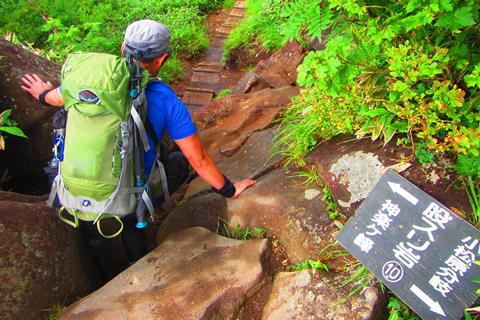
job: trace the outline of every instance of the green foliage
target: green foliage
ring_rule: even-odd
[[[245,240],[262,239],[266,237],[266,229],[259,227],[255,227],[251,228],[247,227],[241,227],[238,225],[233,226],[229,225],[225,220],[219,219],[217,227],[217,233],[221,235],[232,239],[241,240]]]
[[[463,185],[468,197],[472,212],[466,215],[470,222],[478,228],[480,225],[480,185],[479,181],[480,175],[480,156],[471,156],[459,155],[457,161],[455,165],[455,169],[457,173],[463,177]]]
[[[400,299],[394,296],[390,296],[389,299],[388,303],[387,308],[389,312],[389,316],[388,320],[420,320],[420,317],[419,317],[414,313],[410,309],[407,305],[403,303]]]
[[[233,91],[230,89],[225,89],[223,90],[222,90],[216,94],[215,99],[219,99],[223,97],[232,93]]]
[[[291,271],[299,271],[307,269],[312,270],[310,271],[315,272],[318,270],[323,270],[327,272],[329,272],[327,265],[317,260],[308,259],[306,260],[298,263],[293,266],[288,270]]]
[[[434,155],[433,153],[428,151],[425,143],[418,143],[416,146],[415,152],[415,156],[420,163],[433,163],[434,161]]]
[[[283,12],[285,8],[285,4],[290,1],[280,0],[250,0],[246,2],[246,15],[241,24],[234,29],[225,42],[224,46],[226,56],[232,50],[242,45],[247,46],[256,43],[262,43],[267,50],[278,50],[286,43],[287,39],[278,31],[283,29],[286,18]]]
[[[63,311],[65,307],[59,304],[58,304],[49,309],[43,311],[48,311],[48,320],[57,320]]]
[[[73,2],[65,0],[5,0],[0,3],[0,34],[15,33],[18,40],[23,43],[30,43],[33,47],[44,50],[55,61],[62,62],[69,53],[75,51],[92,51],[119,54],[125,28],[130,23],[139,19],[152,19],[164,23],[171,31],[171,48],[174,57],[168,61],[161,75],[164,80],[178,78],[182,71],[179,63],[176,57],[193,57],[199,54],[209,45],[202,22],[206,13],[222,7],[223,0],[164,0],[159,2],[152,0],[132,0],[128,1],[116,0],[101,1],[89,0],[81,0]]]
[[[3,135],[6,133],[11,135],[18,136],[23,138],[27,138],[27,137],[21,129],[17,127],[17,123],[13,120],[9,117],[11,117],[12,109],[8,109],[0,113],[0,150],[4,150],[5,148],[5,141],[6,137]]]
[[[330,190],[326,185],[322,189],[322,200],[327,202],[327,206],[326,209],[331,219],[336,219],[340,218],[344,219],[345,217],[341,212],[335,200],[334,200]]]
[[[230,49],[256,39],[271,49],[278,48],[290,39],[298,39],[302,44],[317,40],[325,43],[325,50],[310,52],[299,67],[297,83],[304,87],[300,95],[292,99],[292,106],[284,112],[282,119],[282,137],[277,145],[290,162],[303,166],[303,157],[321,141],[330,139],[339,134],[355,134],[358,138],[368,136],[373,140],[382,139],[386,145],[396,134],[407,135],[409,141],[425,143],[416,154],[424,161],[431,161],[433,154],[440,152],[451,152],[468,155],[480,156],[480,55],[478,51],[480,40],[478,27],[480,4],[474,0],[406,0],[390,2],[359,0],[300,0],[266,1],[256,0],[251,2],[251,12],[245,22],[239,26],[228,41]],[[278,32],[267,41],[262,40],[268,32],[264,31],[273,24]]]
[[[349,284],[355,284],[355,288],[345,297],[341,299],[338,303],[342,303],[351,297],[360,292],[365,288],[373,285],[373,280],[372,276],[366,267],[360,264],[361,263],[356,263],[348,268],[347,272],[351,272],[351,275],[344,281],[340,284],[340,288]]]

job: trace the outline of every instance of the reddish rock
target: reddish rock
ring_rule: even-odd
[[[403,163],[411,163],[411,166],[399,173],[415,184],[421,189],[447,206],[466,210],[468,206],[468,199],[463,189],[455,187],[454,184],[457,179],[450,160],[446,158],[439,158],[435,163],[421,165],[416,161],[412,160],[412,148],[396,146],[393,142],[384,146],[379,142],[373,142],[369,139],[363,139],[357,140],[342,136],[323,143],[308,157],[308,162],[315,164],[322,180],[330,189],[334,197],[339,203],[346,214],[352,215],[376,183],[387,167],[394,166]]]
[[[98,284],[97,273],[79,233],[59,220],[55,209],[45,208],[45,198],[38,198],[34,202],[34,197],[11,194],[0,193],[0,244],[0,295],[2,299],[0,310],[3,319],[46,319],[46,310],[58,304],[62,305],[67,304],[95,289]],[[25,198],[25,202],[15,201]]]
[[[238,199],[226,199],[216,194],[201,196],[187,201],[172,212],[158,233],[158,238],[162,239],[165,233],[169,234],[174,231],[195,225],[205,226],[208,221],[212,228],[216,228],[219,218],[234,226],[262,227],[266,229],[268,234],[275,236],[285,249],[288,256],[294,263],[309,259],[317,258],[323,248],[332,243],[334,235],[338,230],[326,211],[326,205],[321,199],[320,194],[313,198],[309,196],[311,189],[316,187],[304,185],[302,178],[293,178],[293,172],[288,172],[282,169],[277,169],[257,179],[257,183],[242,193]]]
[[[242,147],[232,156],[221,161],[217,164],[223,174],[224,174],[233,182],[239,181],[247,178],[254,179],[259,176],[272,169],[279,164],[281,158],[278,154],[274,154],[273,148],[275,143],[274,139],[278,132],[276,126],[266,130],[254,133]],[[207,190],[211,188],[202,178],[197,178],[189,184],[186,197],[189,197],[199,192]]]
[[[4,40],[0,40],[0,50],[2,58],[0,62],[0,77],[4,80],[0,81],[0,111],[13,108],[12,117],[29,138],[25,139],[11,136],[7,138],[6,151],[0,153],[0,167],[8,169],[9,175],[15,178],[5,186],[26,193],[42,193],[47,189],[46,180],[42,182],[36,181],[44,179],[43,166],[51,159],[52,137],[52,130],[51,117],[57,108],[43,106],[29,94],[20,89],[21,79],[25,73],[35,73],[45,80],[49,80],[54,84],[58,84],[60,72],[60,66],[51,62],[44,58],[29,52]],[[30,181],[26,185],[24,181]]]
[[[259,62],[256,67],[256,72],[261,79],[268,83],[271,87],[275,88],[287,85],[291,85],[295,83],[297,76],[297,68],[302,62],[305,55],[305,49],[295,41],[291,41],[282,50],[272,55],[268,58]]]
[[[342,282],[348,279],[346,274],[324,274],[314,276],[307,269],[300,272],[282,272],[275,276],[272,293],[263,311],[262,320],[293,319],[309,319],[328,320],[333,319],[344,320],[357,319],[361,320],[384,319],[385,300],[378,287],[368,287],[351,297],[347,298],[350,292],[356,289],[357,284],[353,283],[342,286]]]
[[[225,198],[215,193],[212,193],[194,198],[186,201],[181,205],[173,210],[168,216],[158,230],[156,239],[158,244],[162,243],[169,235],[187,228],[198,226],[206,228],[213,232],[217,231],[219,224],[219,219],[225,220],[227,207],[226,200]]]
[[[266,82],[259,78],[257,74],[254,72],[248,72],[243,76],[235,86],[235,87],[232,93],[235,94],[240,94],[247,93],[253,91],[257,91],[266,88],[270,87],[269,86]]]
[[[60,317],[61,320],[72,319],[222,319],[235,319],[239,309],[246,299],[258,290],[266,274],[264,265],[270,253],[267,240],[251,240],[243,241],[228,239],[217,235],[203,228],[191,228],[172,235],[151,252],[100,289],[69,307]]]
[[[235,96],[225,101],[227,103],[216,105],[214,111],[210,113],[211,117],[215,119],[215,125],[207,127],[200,132],[200,137],[203,143],[211,153],[215,160],[219,160],[224,158],[224,154],[231,154],[241,146],[253,132],[264,130],[272,125],[272,121],[276,119],[281,111],[289,104],[291,98],[299,93],[299,89],[291,86],[286,86],[276,89],[266,89],[248,94]]]

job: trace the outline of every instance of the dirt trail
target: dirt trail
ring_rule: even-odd
[[[245,1],[238,0],[224,20],[220,27],[217,27],[213,33],[209,34],[210,42],[210,46],[206,53],[200,62],[194,67],[194,71],[190,81],[186,88],[182,99],[191,112],[202,107],[211,101],[215,94],[224,86],[221,80],[220,73],[224,69],[225,65],[222,59],[224,50],[223,47],[224,41],[236,25],[243,19],[245,11]]]

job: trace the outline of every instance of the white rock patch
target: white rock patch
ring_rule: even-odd
[[[348,186],[347,190],[350,192],[351,196],[350,200],[346,201],[338,200],[340,206],[348,208],[352,204],[367,197],[370,192],[381,177],[381,173],[384,168],[383,164],[378,160],[378,156],[371,153],[365,153],[361,151],[357,151],[357,152],[343,156],[331,166],[330,171],[341,184]]]

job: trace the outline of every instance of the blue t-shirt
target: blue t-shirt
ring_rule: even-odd
[[[172,140],[176,140],[188,137],[196,133],[197,131],[187,108],[183,103],[176,95],[170,87],[160,81],[155,81],[148,84],[145,91],[148,104],[147,118],[150,122],[160,142],[166,129]],[[152,166],[155,156],[154,143],[149,136],[149,141],[151,149],[144,154],[145,172],[148,175]]]

